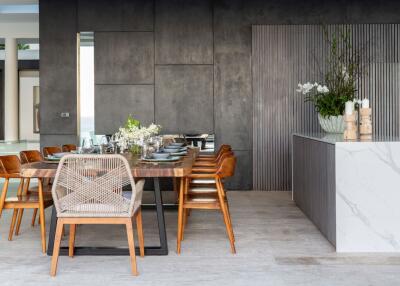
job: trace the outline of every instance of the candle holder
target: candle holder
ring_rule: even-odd
[[[344,120],[346,124],[346,128],[344,132],[344,139],[347,140],[356,140],[357,138],[357,127],[356,120],[357,122],[356,113],[351,113],[353,114],[345,114],[344,116]]]
[[[372,113],[372,109],[370,108],[360,108],[360,118],[361,116],[360,125],[360,139],[371,139],[372,137],[372,119],[371,117]]]

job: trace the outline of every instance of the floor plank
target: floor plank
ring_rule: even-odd
[[[235,234],[237,254],[232,256],[221,213],[216,212],[193,211],[187,226],[180,256],[175,253],[177,215],[177,211],[167,211],[165,215],[168,232],[170,255],[165,257],[137,257],[139,277],[131,277],[129,257],[100,257],[96,256],[60,257],[57,276],[53,279],[49,276],[50,258],[41,253],[40,240],[40,227],[30,227],[31,211],[25,212],[20,235],[15,237],[12,242],[7,241],[7,237],[12,211],[6,211],[0,221],[0,285],[225,285],[352,285],[400,285],[400,255],[390,254],[336,254],[333,248],[314,226],[293,203],[289,192],[257,192],[229,192],[230,206]],[[76,245],[119,246],[127,246],[126,235],[124,226],[81,226],[77,228]],[[157,243],[155,214],[153,211],[143,211],[145,244]],[[67,246],[69,237],[65,236],[62,243]],[[50,217],[50,210],[46,210],[46,217]]]

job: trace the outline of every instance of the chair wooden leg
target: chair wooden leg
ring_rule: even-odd
[[[232,222],[230,213],[229,208],[228,202],[226,200],[225,203],[225,207],[227,214],[227,216],[229,224],[231,230],[231,234],[233,238],[234,242],[235,240],[235,238],[233,230]]]
[[[183,211],[182,218],[181,235],[180,240],[183,241],[184,237],[185,225],[186,227],[187,221],[188,213],[190,210],[191,209],[184,208]],[[183,185],[184,189],[183,187],[184,196],[187,195],[188,190],[189,180],[187,179],[185,179]]]
[[[25,179],[24,194],[27,194],[29,191],[30,182],[30,178],[26,178],[28,179]]]
[[[221,206],[221,208],[223,215],[224,221],[226,226],[226,230],[228,235],[228,237],[230,241],[231,251],[233,254],[236,253],[235,245],[234,242],[234,238],[232,234],[233,233],[230,227],[229,220],[227,217],[227,212],[226,214],[225,206]]]
[[[230,213],[229,207],[227,199],[225,190],[224,189],[223,185],[221,181],[217,181],[217,188],[219,188],[222,199],[224,201],[224,205],[227,215],[227,217],[229,225],[229,229],[231,230],[231,234],[233,238],[233,241],[235,241],[235,237],[233,231],[232,223]]]
[[[139,246],[140,252],[140,256],[143,257],[144,257],[144,235],[143,231],[142,214],[141,209],[139,209],[137,214],[136,215],[136,224],[138,235]]]
[[[51,261],[51,267],[50,274],[51,276],[55,276],[57,271],[57,266],[59,254],[61,240],[63,225],[63,221],[62,219],[58,219],[57,224],[55,239],[54,243],[53,254]]]
[[[222,198],[223,198],[225,208],[227,215],[229,225],[230,231],[231,229],[231,234],[233,238],[233,241],[235,241],[235,238],[233,230],[231,217],[230,213],[229,206],[227,199],[226,194],[224,190],[223,185],[221,181],[218,181],[217,184],[218,184],[221,191],[221,194],[223,194]]]
[[[15,231],[15,235],[19,236],[17,235],[19,235],[20,227],[24,211],[24,209],[20,209],[18,215],[17,223]]]
[[[76,224],[71,224],[70,226],[69,243],[69,256],[72,257],[74,256],[74,247],[75,243],[76,229]],[[64,231],[64,226],[63,229]]]
[[[17,194],[18,196],[25,195],[27,194],[27,190],[26,188],[27,184],[25,184],[25,179],[21,179],[18,188]],[[19,235],[20,227],[24,211],[24,209],[19,209],[17,223],[15,231],[15,235]]]
[[[13,234],[16,221],[18,212],[18,209],[14,209],[13,212],[12,220],[11,223],[9,233],[8,240],[11,241],[13,237]]]
[[[229,222],[228,214],[225,207],[225,201],[222,194],[223,189],[221,189],[221,185],[217,183],[217,187],[219,200],[220,206],[225,224],[228,237],[230,242],[231,250],[232,254],[236,253],[235,245],[234,242],[233,231]]]
[[[179,193],[179,200],[178,217],[178,221],[177,240],[177,253],[180,254],[181,248],[182,229],[183,215],[184,194],[184,192],[185,178],[182,178],[181,181]]]
[[[133,231],[132,220],[129,218],[126,223],[127,236],[129,248],[131,262],[131,266],[132,274],[136,276],[138,275],[136,261],[135,249]]]
[[[46,235],[45,222],[44,203],[43,193],[42,180],[40,179],[38,179],[39,193],[39,212],[41,232],[42,252],[45,253],[46,253]]]
[[[184,233],[188,218],[189,209],[185,208],[184,207],[183,214],[182,229],[181,239],[183,242],[184,238]]]
[[[9,181],[8,177],[6,180],[5,178],[5,181],[3,185],[3,189],[0,197],[0,217],[1,217],[4,205],[4,204],[6,197],[8,189]]]
[[[32,217],[31,226],[34,227],[35,226],[35,222],[38,210],[39,209],[33,209],[33,213]]]

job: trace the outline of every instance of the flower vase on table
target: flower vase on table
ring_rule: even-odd
[[[134,118],[130,115],[127,120],[126,124],[122,127],[114,134],[114,138],[117,138],[118,145],[121,149],[121,153],[127,151],[131,152],[132,154],[139,155],[143,153],[143,149],[146,143],[151,137],[155,136],[160,132],[161,126],[152,123],[147,127],[141,126],[139,121]]]
[[[137,144],[133,144],[132,146],[131,144],[130,151],[131,153],[135,155],[140,155],[142,151],[142,146]]]

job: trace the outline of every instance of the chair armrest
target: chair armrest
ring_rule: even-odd
[[[192,178],[214,178],[212,179],[216,178],[216,175],[214,174],[208,174],[204,173],[200,174],[192,174],[194,173],[191,174],[187,177]]]
[[[216,167],[216,163],[210,162],[195,162],[193,165],[193,167]]]
[[[215,161],[216,157],[209,157],[205,158],[201,157],[197,157],[196,160],[197,161]]]
[[[217,168],[207,167],[194,167],[196,168],[192,168],[192,172],[209,173],[215,173],[217,170]]]
[[[1,173],[0,178],[10,179],[8,178],[17,178],[19,179],[24,178],[18,173],[14,173],[10,174],[2,174]]]
[[[209,158],[213,158],[217,157],[213,154],[200,154],[199,153],[198,158],[204,158],[205,159]]]

